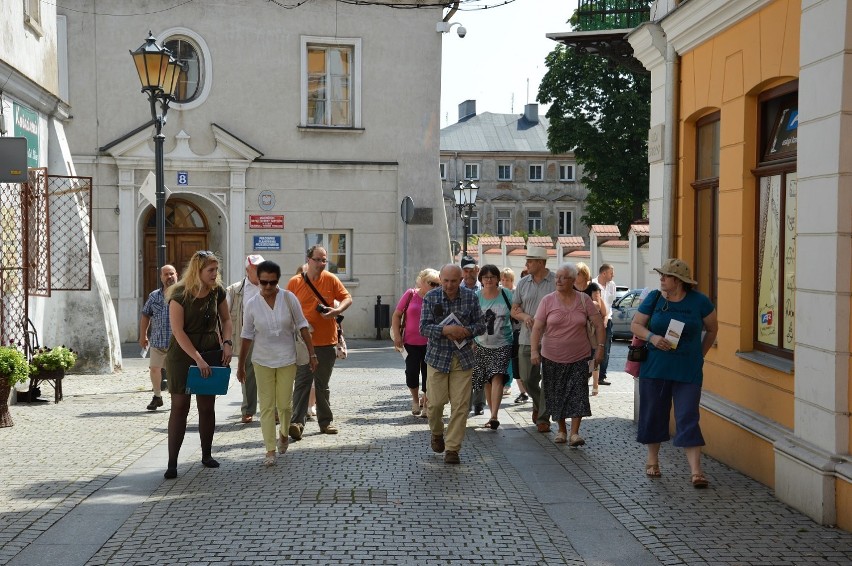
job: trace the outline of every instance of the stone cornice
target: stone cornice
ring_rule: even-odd
[[[691,0],[677,8],[660,21],[661,25],[669,41],[675,48],[679,55],[686,53],[762,8],[773,0]]]

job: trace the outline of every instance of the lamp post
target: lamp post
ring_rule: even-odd
[[[468,234],[470,226],[470,218],[475,207],[475,203],[479,186],[471,181],[463,181],[459,180],[457,187],[453,188],[455,202],[458,213],[463,222],[464,235],[462,257],[467,255]]]
[[[136,50],[131,52],[142,87],[142,92],[147,94],[149,100],[152,120],[155,126],[154,145],[155,143],[156,211],[156,236],[158,273],[166,263],[164,154],[163,149],[165,137],[162,133],[162,128],[165,123],[170,101],[174,99],[174,95],[181,77],[183,65],[172,56],[170,51],[157,45],[154,35],[149,31],[149,35],[144,44]],[[159,102],[159,114],[156,110]]]

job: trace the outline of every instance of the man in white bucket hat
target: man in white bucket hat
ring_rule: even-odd
[[[545,267],[548,258],[547,249],[535,246],[527,246],[525,266],[528,274],[520,279],[513,295],[512,317],[522,323],[519,338],[519,373],[533,402],[532,420],[539,432],[546,433],[550,431],[550,417],[547,413],[542,390],[540,384],[541,380],[540,367],[533,367],[530,361],[530,334],[534,321],[534,316],[540,302],[544,296],[555,291],[555,274]]]

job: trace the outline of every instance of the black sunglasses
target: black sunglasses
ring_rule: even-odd
[[[209,257],[214,255],[214,252],[209,250],[201,250],[196,252],[196,255],[201,258]]]
[[[263,280],[259,279],[259,284],[262,286],[273,286],[278,284],[279,280],[278,279],[272,280]]]
[[[427,283],[429,284],[429,286],[433,288],[439,287],[441,284],[438,282],[431,281]]]

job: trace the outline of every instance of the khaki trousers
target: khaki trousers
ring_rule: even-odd
[[[468,415],[471,392],[471,381],[472,369],[466,370],[462,369],[457,355],[453,355],[449,373],[440,372],[431,366],[427,367],[428,405],[428,417],[430,430],[433,435],[443,435],[445,439],[445,449],[449,451],[459,451],[464,437]],[[451,406],[449,422],[445,434],[443,418],[443,408],[449,402]]]

